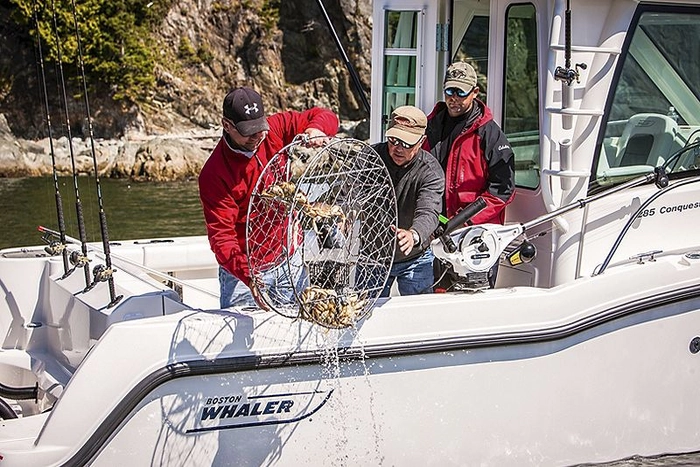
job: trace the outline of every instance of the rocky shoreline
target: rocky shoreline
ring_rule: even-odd
[[[112,140],[73,138],[71,142],[65,137],[51,139],[47,138],[37,141],[20,139],[13,136],[4,118],[0,113],[0,177],[36,177],[53,175],[54,159],[57,176],[72,176],[74,172],[80,175],[95,175],[95,160],[98,177],[127,178],[137,181],[166,181],[185,180],[197,176],[201,168],[220,138],[221,129],[201,130],[195,129],[177,134],[159,135],[135,134]],[[343,122],[339,130],[339,136],[363,139],[362,123],[354,122]],[[93,143],[95,156],[93,160]]]

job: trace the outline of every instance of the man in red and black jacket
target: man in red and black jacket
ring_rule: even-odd
[[[495,123],[490,109],[478,99],[479,89],[475,70],[466,62],[456,62],[448,67],[443,86],[445,101],[438,102],[428,117],[427,137],[423,147],[436,157],[444,170],[446,178],[443,214],[451,218],[465,206],[481,197],[486,201],[486,208],[473,217],[470,222],[474,224],[492,223],[503,224],[505,217],[505,208],[512,200],[515,192],[514,169],[514,155],[509,142],[500,127]],[[489,287],[495,286],[497,263],[487,276]],[[455,281],[447,280],[438,285],[437,289],[451,289]]]
[[[238,305],[265,305],[262,301],[255,282],[251,277],[246,254],[246,221],[251,194],[261,173],[268,162],[283,148],[292,142],[296,135],[305,134],[318,143],[324,140],[315,137],[332,136],[336,134],[339,124],[337,116],[328,109],[312,108],[302,112],[288,111],[266,116],[261,96],[252,89],[243,87],[230,91],[224,99],[222,123],[223,135],[202,169],[199,178],[199,189],[210,245],[219,264],[220,304],[222,308]]]

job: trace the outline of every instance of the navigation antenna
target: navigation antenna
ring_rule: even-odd
[[[323,140],[297,137],[292,143],[277,153],[264,168],[251,195],[246,226],[246,242],[252,285],[257,288],[267,307],[286,317],[304,319],[328,328],[344,328],[352,326],[370,312],[383,290],[392,266],[396,237],[392,227],[397,225],[396,198],[386,166],[372,147],[355,139],[334,139],[320,146],[313,144]]]

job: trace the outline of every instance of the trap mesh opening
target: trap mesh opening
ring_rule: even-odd
[[[352,139],[334,139],[316,148],[304,140],[297,140],[276,154],[264,168],[251,195],[246,228],[246,241],[250,271],[263,299],[271,309],[287,317],[305,319],[330,328],[349,327],[371,311],[386,282],[393,259],[396,237],[392,228],[397,222],[395,193],[387,169],[378,154],[368,144]]]

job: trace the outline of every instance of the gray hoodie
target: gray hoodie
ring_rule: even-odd
[[[420,256],[429,246],[431,237],[438,225],[438,216],[442,209],[442,204],[445,182],[444,172],[436,158],[422,148],[410,162],[402,166],[396,165],[389,155],[387,142],[372,145],[382,159],[388,170],[396,194],[398,213],[398,227],[406,230],[413,229],[419,234],[421,241],[408,255],[404,255],[397,246],[394,256],[394,262],[404,262]]]

